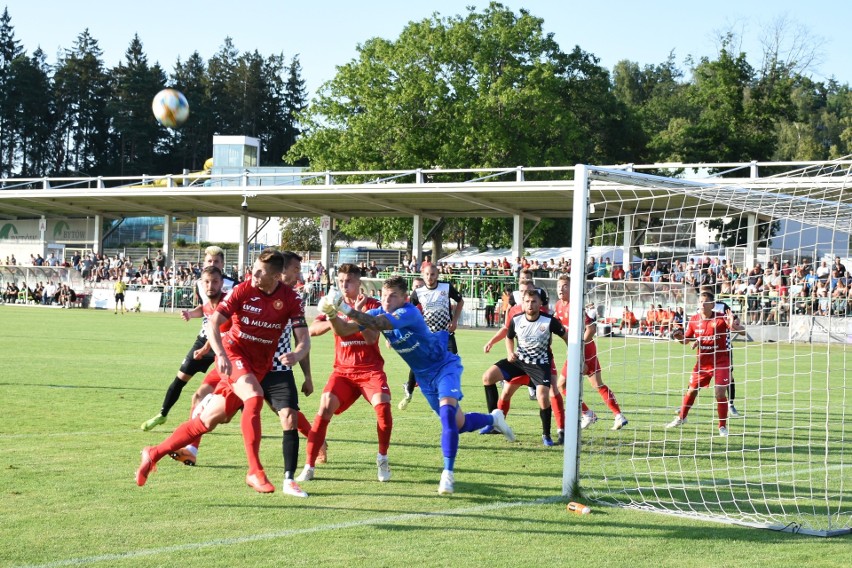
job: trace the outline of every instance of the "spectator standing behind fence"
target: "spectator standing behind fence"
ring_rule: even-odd
[[[485,307],[485,319],[487,328],[493,327],[495,323],[495,311],[497,300],[497,293],[494,289],[494,285],[489,283],[483,292],[483,296]]]

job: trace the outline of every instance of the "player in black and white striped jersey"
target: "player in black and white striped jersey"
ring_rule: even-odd
[[[511,293],[509,297],[509,306],[511,307],[522,303],[522,298],[523,290],[521,285],[526,282],[534,283],[534,274],[531,269],[526,268],[519,271],[518,288]],[[545,313],[549,313],[549,299],[545,288],[535,287],[539,293],[542,303],[542,308]],[[530,400],[537,400],[536,389],[531,383],[528,387]]]
[[[409,302],[419,308],[430,331],[437,332],[445,330],[449,332],[448,350],[456,355],[458,351],[454,334],[463,310],[464,301],[460,292],[450,283],[438,281],[438,268],[433,264],[422,266],[421,273],[424,285],[414,289],[410,296]],[[404,397],[397,406],[401,410],[405,410],[411,400],[416,383],[413,371],[410,371],[408,380],[404,385]]]
[[[197,307],[193,310],[183,310],[182,317],[187,321],[194,317],[202,317],[202,323],[201,328],[192,346],[185,357],[179,370],[167,390],[160,412],[155,416],[141,425],[141,430],[148,431],[166,422],[169,411],[178,400],[184,387],[193,376],[198,373],[205,373],[213,363],[214,357],[212,351],[207,352],[203,357],[196,359],[194,354],[205,346],[207,342],[206,330],[208,319],[200,307],[209,301],[200,278],[196,283],[196,291],[198,299]],[[224,273],[224,252],[219,246],[210,246],[205,249],[204,267],[214,266]],[[234,281],[229,278],[223,277],[221,291],[223,298],[234,288]]]
[[[507,357],[497,362],[486,374],[500,374],[505,382],[526,375],[529,379],[529,383],[535,387],[537,400],[539,404],[542,427],[542,441],[545,446],[554,446],[551,436],[551,424],[552,412],[550,399],[551,379],[553,365],[551,343],[554,334],[567,343],[567,332],[559,319],[541,312],[542,304],[540,293],[536,289],[528,287],[523,296],[523,312],[514,316],[509,323],[505,344],[507,351]],[[507,404],[507,400],[501,398],[501,404]],[[495,375],[491,382],[501,378]],[[508,409],[499,408],[505,413]]]

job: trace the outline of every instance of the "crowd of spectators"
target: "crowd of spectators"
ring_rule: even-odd
[[[765,268],[759,261],[747,270],[735,266],[726,259],[705,256],[679,261],[646,260],[626,265],[615,264],[610,257],[590,257],[585,268],[587,280],[601,280],[647,282],[672,291],[676,299],[681,289],[712,287],[718,295],[731,298],[741,304],[748,324],[785,322],[790,313],[844,316],[852,314],[852,293],[847,268],[837,256],[832,263],[824,260],[815,265],[807,260],[795,263],[775,257]],[[121,254],[110,256],[92,253],[85,255],[77,253],[65,260],[49,253],[45,259],[39,254],[30,255],[29,261],[22,263],[12,255],[5,257],[5,265],[62,266],[76,269],[90,287],[111,287],[115,281],[122,280],[130,286],[191,286],[200,275],[201,267],[198,263],[170,263],[160,249],[155,257],[144,257],[136,261]],[[521,270],[530,269],[539,278],[555,278],[564,273],[571,274],[571,260],[566,258],[541,260],[519,257],[512,260],[504,258],[472,263],[468,261],[438,263],[439,273],[446,276],[517,277]],[[335,278],[334,267],[325,268],[320,261],[308,271],[300,285],[305,287],[309,301],[316,300],[328,291]],[[364,277],[378,278],[388,273],[419,274],[423,265],[431,263],[429,255],[420,263],[415,256],[406,256],[398,266],[379,267],[375,261],[360,263]],[[43,302],[45,283],[29,287],[24,283],[21,287],[10,284],[3,292],[2,301]],[[237,282],[242,281],[234,265],[227,275]],[[47,296],[58,302],[58,290]]]

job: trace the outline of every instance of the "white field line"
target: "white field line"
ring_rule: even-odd
[[[434,512],[410,513],[372,518],[355,521],[297,529],[284,530],[261,534],[257,534],[156,548],[134,550],[121,553],[107,554],[97,556],[73,558],[46,563],[20,566],[17,568],[50,568],[68,566],[78,566],[103,562],[121,561],[136,558],[225,546],[230,546],[253,542],[273,540],[321,532],[344,530],[376,524],[396,523],[419,519],[447,517],[525,506],[538,505],[556,502],[562,499],[562,495],[529,501],[521,501],[493,504]]]

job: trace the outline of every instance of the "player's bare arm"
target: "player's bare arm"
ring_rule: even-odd
[[[216,361],[217,369],[223,377],[230,376],[232,370],[230,361],[225,353],[220,330],[220,326],[226,322],[227,318],[221,313],[217,311],[208,319],[207,328],[207,337],[210,344],[211,348],[216,356]]]
[[[189,321],[194,318],[199,318],[203,316],[202,306],[199,305],[191,310],[182,310],[181,314],[181,318],[185,321]]]
[[[503,340],[506,347],[507,353],[507,361],[513,362],[517,360],[517,355],[515,351],[515,344],[514,340],[507,337]]]
[[[193,357],[195,360],[199,360],[203,358],[210,351],[211,347],[209,340],[200,348],[193,352]]]
[[[452,318],[448,326],[448,331],[452,333],[457,329],[459,319],[463,311],[464,301],[463,299],[460,299],[455,305]]]
[[[501,327],[494,335],[485,345],[483,349],[485,353],[489,353],[494,345],[506,338],[507,333],[507,329],[505,327]]]
[[[314,389],[312,379],[311,365],[310,358],[310,353],[308,352],[303,359],[298,362],[304,376],[304,380],[302,385],[301,392],[306,396],[310,396]],[[299,337],[294,337],[297,342]]]
[[[317,337],[323,335],[328,332],[332,330],[332,325],[328,319],[315,319],[311,324],[309,328],[309,332],[311,337]]]
[[[285,365],[292,366],[301,361],[307,356],[311,345],[309,332],[306,326],[293,327],[293,335],[297,343],[296,348],[289,352],[282,354],[278,359]]]

